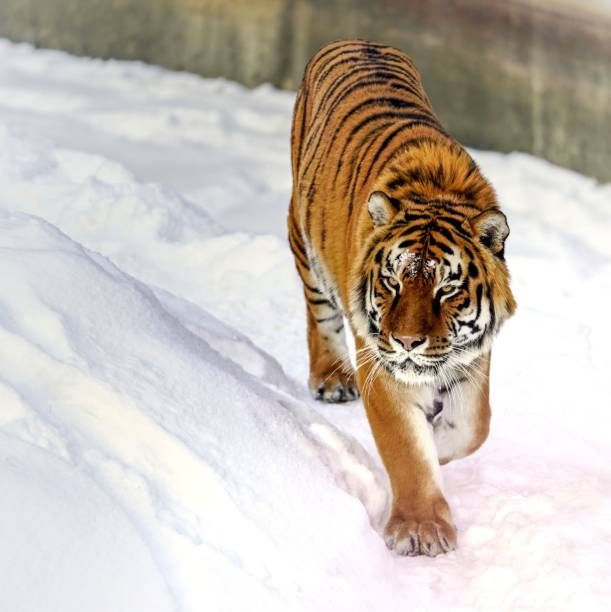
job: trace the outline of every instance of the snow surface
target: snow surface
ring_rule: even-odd
[[[473,152],[498,191],[512,228],[507,254],[519,309],[496,343],[492,372],[493,425],[490,439],[475,455],[443,468],[446,492],[459,530],[458,551],[438,558],[400,558],[388,552],[378,534],[388,505],[388,487],[360,402],[338,406],[320,405],[308,398],[304,305],[284,230],[290,184],[288,136],[293,95],[264,86],[252,91],[222,80],[208,80],[134,63],[89,60],[0,41],[0,483],[0,609],[13,612],[263,610],[329,611],[414,610],[608,610],[611,606],[611,476],[608,303],[611,292],[611,187],[526,155]]]

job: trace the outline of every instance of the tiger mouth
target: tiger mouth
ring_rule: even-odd
[[[422,377],[422,382],[428,382],[432,379],[438,377],[451,360],[452,350],[445,355],[429,356],[424,354],[410,355],[400,354],[396,352],[387,355],[377,346],[376,355],[378,363],[390,374],[396,377],[404,375],[414,378]]]
[[[449,357],[446,355],[433,357],[425,355],[418,355],[416,359],[412,355],[408,355],[398,364],[403,368],[409,366],[427,368],[440,368],[443,364],[447,362]]]
[[[417,362],[412,356],[407,356],[398,361],[393,361],[382,355],[380,361],[384,368],[393,376],[409,376],[414,379],[421,378],[423,382],[429,382],[433,379],[436,379],[447,364],[449,360],[449,355],[441,358],[427,358],[431,361],[428,363]],[[425,355],[420,355],[416,357],[427,359]]]
[[[417,374],[426,374],[438,371],[441,364],[420,364],[408,357],[399,365],[399,369],[406,371],[411,371]]]
[[[437,374],[439,369],[438,367],[432,366],[419,365],[413,362],[406,364],[408,365],[403,364],[400,369],[404,372],[411,372],[418,375],[433,374]]]
[[[419,375],[434,375],[438,373],[443,364],[447,360],[440,361],[436,363],[425,364],[416,362],[412,357],[408,356],[400,362],[388,362],[391,370],[397,371],[403,373],[409,373]]]

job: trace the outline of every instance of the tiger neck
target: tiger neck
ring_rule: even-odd
[[[374,190],[379,190],[402,203],[406,202],[423,203],[441,201],[452,204],[459,208],[464,204],[466,216],[475,209],[480,211],[496,205],[496,197],[493,189],[469,154],[459,145],[452,141],[436,141],[426,140],[404,149],[388,162],[375,184]]]

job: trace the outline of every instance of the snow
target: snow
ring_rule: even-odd
[[[490,438],[477,454],[443,468],[446,493],[459,531],[458,551],[436,558],[400,558],[387,551],[379,535],[388,503],[388,485],[359,401],[339,406],[321,405],[308,398],[304,305],[284,230],[290,184],[288,136],[293,95],[264,86],[251,91],[224,80],[209,80],[135,63],[97,61],[0,41],[0,454],[1,504],[0,603],[3,610],[31,612],[87,611],[310,610],[607,610],[611,604],[611,459],[607,304],[611,289],[611,187],[523,154],[473,153],[497,189],[512,229],[507,252],[519,309],[496,342],[492,372],[493,424]]]
[[[152,558],[150,551],[125,515],[93,480],[53,454],[21,441],[17,436],[0,435],[0,477],[3,484],[3,502],[0,506],[0,533],[4,552],[0,557],[3,609],[19,612],[41,609],[69,612],[114,610],[128,612],[135,610],[161,611],[171,609],[172,602],[162,574]],[[24,547],[24,533],[33,544]],[[113,585],[110,590],[99,585]],[[147,586],[134,589],[134,585]]]

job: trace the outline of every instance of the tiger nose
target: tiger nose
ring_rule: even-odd
[[[419,346],[425,343],[426,339],[425,337],[413,336],[394,336],[395,340],[397,340],[408,352]]]

